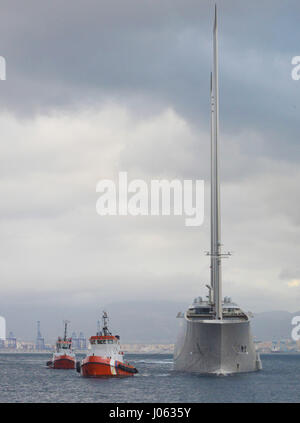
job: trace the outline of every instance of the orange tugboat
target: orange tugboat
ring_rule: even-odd
[[[72,338],[67,338],[67,326],[68,322],[64,321],[65,326],[64,333],[64,338],[58,337],[56,344],[56,350],[53,354],[52,360],[47,362],[47,366],[54,369],[75,369],[75,365],[76,361],[75,359],[75,355],[72,351]]]
[[[113,336],[111,332],[108,329],[108,315],[104,310],[102,319],[103,321],[103,326],[102,331],[98,331],[96,336],[91,336],[90,341],[89,352],[85,358],[81,362],[77,362],[76,369],[83,377],[113,377],[132,376],[136,373],[138,373],[137,369],[124,360],[124,353],[122,352],[120,347],[119,336]]]

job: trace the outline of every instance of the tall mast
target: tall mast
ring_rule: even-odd
[[[213,222],[212,211],[214,208],[214,176],[213,178],[214,170],[214,164],[213,160],[214,154],[214,144],[213,140],[214,134],[213,127],[214,129],[214,103],[212,73],[211,71],[210,78],[210,91],[211,113],[210,125],[211,135],[211,217],[210,221],[211,239],[210,253],[211,259],[210,271],[211,273],[211,281],[210,288],[208,285],[209,291],[209,301],[212,305],[214,302],[214,289],[215,269],[213,256],[214,234],[213,236],[214,227]]]
[[[108,329],[108,315],[106,311],[103,311],[102,319],[103,323],[103,332],[104,336],[111,335],[110,331]]]
[[[215,311],[216,319],[222,319],[222,290],[221,267],[221,236],[220,213],[220,193],[219,170],[219,147],[218,143],[219,131],[219,98],[218,75],[218,44],[217,21],[217,8],[215,5],[215,16],[213,36],[213,64],[212,87],[211,99],[212,105],[211,119],[212,117],[211,139],[212,143],[211,148],[211,167],[211,220],[211,285],[213,289],[213,299],[215,307]]]
[[[67,326],[69,322],[70,321],[65,320],[63,321],[64,325],[64,341],[68,340],[67,339]]]

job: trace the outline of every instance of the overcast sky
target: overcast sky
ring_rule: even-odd
[[[102,307],[110,303],[131,300],[168,300],[188,305],[194,296],[206,295],[203,286],[209,281],[209,260],[203,253],[209,249],[209,200],[205,205],[205,223],[199,228],[187,228],[182,217],[101,217],[96,214],[96,183],[103,178],[116,179],[119,171],[127,171],[129,179],[205,179],[207,201],[209,197],[209,83],[212,53],[213,2],[194,0],[118,0],[28,1],[2,0],[0,17],[0,53],[7,61],[7,81],[0,81],[0,240],[0,313],[15,322],[7,325],[20,336],[33,328],[22,327],[24,304],[30,312],[30,319],[43,321],[42,308],[53,310],[44,319],[44,325],[62,327],[54,313],[67,307],[69,320],[75,319],[77,308],[85,308],[96,317]],[[225,250],[233,251],[233,256],[223,265],[224,295],[229,295],[246,309],[256,312],[275,309],[293,311],[300,310],[300,267],[299,132],[300,82],[291,79],[291,58],[300,54],[299,1],[259,0],[219,0],[221,172],[222,182],[222,238]]]

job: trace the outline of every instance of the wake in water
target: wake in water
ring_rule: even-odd
[[[173,360],[165,359],[167,360],[157,360],[145,359],[143,360],[134,360],[135,363],[148,364],[173,364]]]

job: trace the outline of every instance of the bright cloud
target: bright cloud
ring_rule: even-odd
[[[300,285],[300,279],[295,279],[291,280],[289,283],[288,281],[288,286],[293,288],[295,287],[299,287]]]

